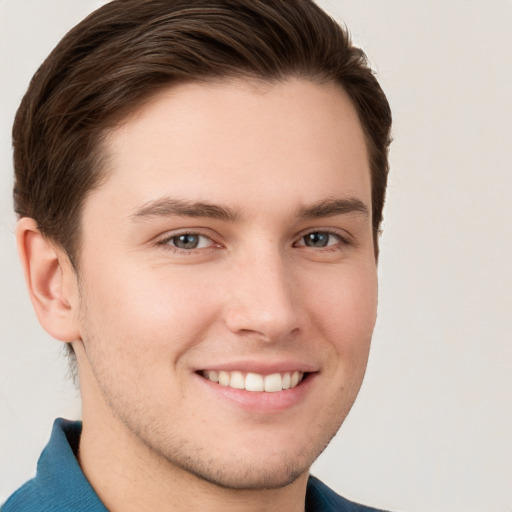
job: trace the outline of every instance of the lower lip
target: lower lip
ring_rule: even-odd
[[[291,408],[301,403],[305,398],[310,389],[315,378],[315,374],[308,374],[296,387],[278,392],[255,392],[233,388],[215,383],[197,374],[197,376],[211,393],[215,393],[220,399],[229,400],[237,406],[248,411],[260,412],[269,414],[281,412]]]

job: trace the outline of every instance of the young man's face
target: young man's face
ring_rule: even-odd
[[[362,381],[376,315],[377,285],[371,218],[371,190],[369,164],[362,128],[347,96],[336,86],[289,80],[272,85],[234,81],[211,85],[182,85],[158,96],[109,135],[107,180],[86,199],[82,220],[83,230],[79,267],[81,305],[76,320],[83,342],[76,342],[84,406],[84,429],[109,439],[109,452],[132,452],[135,464],[158,458],[170,467],[231,488],[279,487],[304,474],[341,425],[355,398]]]

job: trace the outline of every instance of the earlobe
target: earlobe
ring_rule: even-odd
[[[17,238],[18,250],[31,300],[37,316],[42,327],[54,338],[66,342],[72,342],[80,337],[76,320],[77,316],[78,298],[76,283],[76,277],[68,258],[64,251],[59,249],[41,234],[34,219],[24,217],[18,221],[17,230]]]

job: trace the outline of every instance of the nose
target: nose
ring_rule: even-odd
[[[268,342],[275,342],[282,341],[297,334],[299,330],[298,298],[291,268],[285,263],[277,250],[264,253],[260,251],[256,255],[237,263],[226,291],[228,296],[225,314],[225,321],[227,326],[231,331],[241,335],[250,335]]]

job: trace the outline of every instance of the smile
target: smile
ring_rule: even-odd
[[[303,379],[304,373],[299,371],[276,373],[265,375],[251,372],[233,371],[222,371],[206,370],[201,373],[203,377],[222,386],[254,392],[278,392],[296,387]]]

